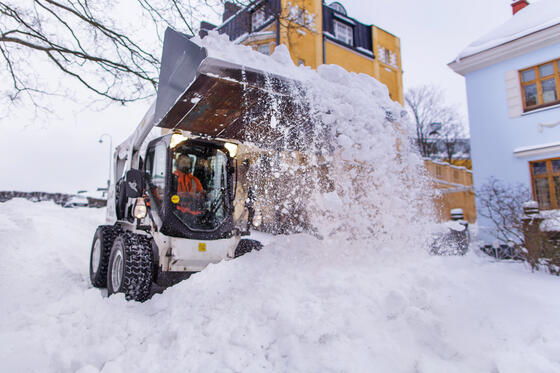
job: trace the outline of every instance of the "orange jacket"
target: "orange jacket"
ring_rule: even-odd
[[[173,173],[177,176],[177,194],[187,193],[194,194],[202,192],[203,188],[199,179],[191,174],[186,174],[178,170]],[[194,215],[198,215],[202,212],[193,210],[186,206],[177,204],[176,208],[184,213],[187,212]]]
[[[173,173],[178,177],[177,193],[198,193],[203,191],[203,188],[199,179],[191,174],[186,174],[178,170]]]

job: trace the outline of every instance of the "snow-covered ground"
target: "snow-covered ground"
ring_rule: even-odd
[[[409,372],[560,372],[560,278],[541,273],[532,273],[524,264],[493,261],[489,258],[471,253],[464,257],[435,257],[420,253],[402,257],[378,246],[373,242],[321,240],[305,235],[270,237],[264,249],[234,260],[211,266],[201,273],[142,304],[125,301],[123,296],[106,297],[104,292],[91,287],[88,276],[89,250],[95,226],[103,222],[104,211],[93,209],[64,209],[51,203],[33,203],[23,200],[12,200],[0,205],[0,372]]]

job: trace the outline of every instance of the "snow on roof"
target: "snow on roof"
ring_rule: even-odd
[[[556,0],[543,0],[533,2],[528,6],[521,10],[507,21],[495,29],[475,41],[457,55],[457,60],[473,55],[542,30],[560,23],[560,1]]]

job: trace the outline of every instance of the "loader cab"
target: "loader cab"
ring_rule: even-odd
[[[143,167],[146,175],[146,189],[150,200],[151,214],[157,214],[161,223],[159,229],[163,234],[175,237],[210,240],[231,237],[233,233],[234,166],[233,161],[234,153],[225,146],[230,144],[220,141],[190,138],[177,134],[170,134],[152,141],[147,148]]]

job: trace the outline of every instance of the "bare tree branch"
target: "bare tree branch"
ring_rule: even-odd
[[[83,0],[31,0],[23,2],[15,0],[0,0],[0,41],[1,57],[4,62],[6,77],[10,79],[12,84],[0,93],[6,97],[16,98],[23,92],[40,95],[53,94],[57,91],[48,87],[46,79],[40,79],[40,72],[36,69],[31,75],[29,69],[35,61],[45,67],[43,61],[50,62],[50,66],[69,76],[91,92],[111,100],[123,103],[139,100],[153,95],[157,86],[160,61],[157,55],[161,49],[159,31],[168,26],[186,29],[193,36],[195,31],[192,23],[198,20],[193,15],[195,11],[205,13],[202,7],[215,8],[221,4],[223,0],[197,0],[192,1],[142,0],[125,5],[136,13],[142,21],[152,25],[154,34],[133,33],[122,21],[128,18],[113,19],[109,9],[125,2],[101,0],[94,2]],[[142,24],[135,27],[141,30],[146,26]],[[129,21],[136,19],[129,15]]]
[[[4,86],[0,94],[13,101],[25,92],[26,97],[60,93],[61,88],[70,97],[76,82],[90,92],[110,100],[124,103],[143,99],[154,95],[158,82],[160,62],[158,54],[161,49],[161,31],[170,26],[194,36],[199,22],[212,13],[221,14],[226,0],[138,0],[134,1],[112,0],[98,0],[94,2],[86,0],[0,0],[0,54],[4,64],[3,72],[10,84]],[[296,28],[315,32],[312,14],[302,7],[294,14],[295,7],[289,7],[274,15],[289,37],[300,37],[299,32],[293,32]],[[49,76],[53,72],[59,72],[71,78],[57,85]],[[249,5],[256,4],[256,0],[232,0],[235,4],[243,8]],[[111,13],[120,6],[131,12],[122,18],[122,12]],[[147,27],[154,32],[146,31]],[[121,18],[115,18],[118,13]]]
[[[437,155],[441,151],[437,146],[440,142],[444,147],[445,159],[450,163],[453,159],[458,149],[456,141],[465,136],[461,118],[456,109],[445,102],[444,96],[441,90],[434,86],[429,85],[425,85],[409,89],[405,95],[405,103],[415,122],[416,128],[416,142],[423,157],[432,157]]]
[[[480,216],[485,217],[491,221],[494,226],[498,240],[505,244],[512,242],[516,244],[524,245],[523,223],[521,219],[523,215],[523,204],[531,199],[531,195],[527,187],[521,184],[508,184],[491,177],[476,193],[478,202],[481,208],[477,212]]]

